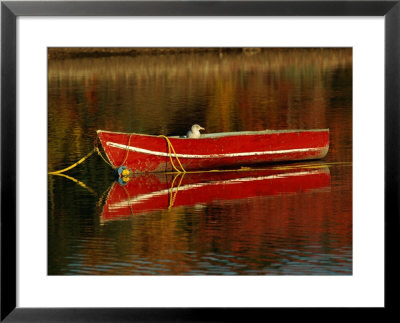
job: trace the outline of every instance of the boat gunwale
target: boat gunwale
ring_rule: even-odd
[[[315,132],[330,132],[329,127],[324,129],[303,129],[281,130],[269,130],[269,129],[258,131],[249,131],[227,132],[212,133],[206,134],[202,134],[200,138],[184,138],[177,136],[166,136],[166,138],[187,140],[188,139],[196,140],[207,139],[216,139],[221,138],[242,136],[253,135],[268,135],[290,133]],[[105,133],[125,135],[134,135],[147,137],[158,138],[163,138],[158,135],[144,134],[132,132],[131,133],[125,132],[116,132],[104,130],[97,130],[96,132],[97,134],[101,133]]]

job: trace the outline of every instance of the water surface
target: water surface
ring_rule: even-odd
[[[114,181],[113,171],[99,156],[94,155],[64,175],[48,177],[48,274],[56,275],[352,275],[352,49],[288,49],[236,50],[162,52],[138,50],[127,55],[76,57],[48,55],[48,171],[61,169],[72,164],[92,150],[98,129],[116,131],[171,135],[184,134],[193,123],[200,123],[208,132],[247,131],[270,129],[330,129],[330,149],[326,158],[321,162],[312,161],[293,165],[263,165],[259,171],[232,173],[211,177],[207,175],[177,177],[162,175],[139,175],[123,187]]]

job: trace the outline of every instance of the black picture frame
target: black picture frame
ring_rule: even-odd
[[[16,44],[17,40],[16,19],[20,16],[383,16],[385,20],[385,167],[384,175],[385,193],[385,306],[368,312],[369,317],[376,312],[379,316],[396,310],[399,281],[396,264],[399,242],[399,159],[400,155],[399,138],[400,78],[400,1],[269,1],[85,1],[2,1],[1,6],[1,321],[8,322],[132,322],[157,322],[166,321],[183,322],[196,321],[231,322],[236,321],[247,322],[258,321],[257,317],[264,317],[266,309],[282,315],[288,308],[126,308],[20,308],[16,306],[17,294],[16,265],[16,209],[17,188],[16,183],[16,137],[17,133],[16,118]],[[325,309],[333,314],[332,308]],[[297,311],[302,309],[289,309]]]

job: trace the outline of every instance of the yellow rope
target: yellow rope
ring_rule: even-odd
[[[168,146],[169,155],[171,163],[174,169],[179,173],[186,173],[186,172],[177,155],[173,146],[168,137],[161,135],[159,136],[162,137],[166,139]],[[96,145],[92,151],[84,157],[82,158],[77,162],[68,167],[61,170],[49,172],[48,174],[54,175],[57,174],[63,173],[75,167],[83,162],[88,158],[95,152],[97,152],[99,156],[103,159],[103,161],[113,168],[118,168],[114,166],[108,161],[106,159],[102,154],[97,145]],[[129,146],[130,146],[133,133],[131,134],[130,134],[128,143],[126,146],[126,153],[123,161],[121,165],[119,166],[123,166],[128,158],[129,154]],[[175,165],[172,158],[172,152],[173,152],[178,163],[181,169],[178,169]]]
[[[131,133],[129,137],[128,144],[127,146],[126,144],[126,152],[125,157],[122,163],[119,167],[123,166],[125,163],[128,157],[130,149],[129,151],[129,149],[130,143],[131,145],[131,140],[133,133]]]
[[[265,168],[260,168],[242,167],[238,169],[223,169],[203,170],[185,171],[185,173],[190,174],[197,174],[215,172],[238,172],[255,171],[278,170],[290,170],[299,168],[310,169],[315,169],[324,168],[335,165],[340,166],[350,166],[353,164],[350,162],[337,162],[335,163],[312,164],[306,164],[283,166],[272,166]],[[165,172],[165,174],[176,174],[176,172]]]
[[[96,150],[96,148],[94,148],[91,152],[84,157],[82,158],[77,162],[66,168],[56,171],[49,172],[48,174],[54,175],[55,174],[59,174],[67,171],[75,167],[80,164],[92,155]]]
[[[103,156],[98,147],[95,147],[95,149],[100,157],[102,158],[104,162],[108,164],[108,165],[114,169],[117,167],[114,166],[108,161]]]
[[[52,175],[54,175],[61,176],[66,178],[78,184],[82,187],[89,191],[91,193],[96,196],[99,195],[94,190],[81,181],[78,180],[73,177],[69,176],[65,174],[59,173],[55,174]]]
[[[185,174],[185,173],[180,172],[182,173],[178,173],[174,178],[171,185],[171,189],[169,205],[168,209],[172,208],[175,202],[179,189]],[[175,193],[174,192],[174,184],[177,177],[178,177],[181,176],[179,183],[176,188]]]
[[[128,158],[129,154],[129,147],[131,143],[131,139],[133,134],[132,132],[129,137],[129,140],[127,145],[126,146],[126,151],[125,156],[123,161],[119,167],[123,166]],[[108,164],[108,165],[114,169],[118,168],[113,165],[108,161],[107,160],[102,154],[97,145],[95,148],[95,149],[100,157],[102,158],[104,162]]]
[[[165,138],[167,142],[168,146],[168,152],[171,163],[173,168],[179,173],[186,173],[186,171],[180,161],[173,146],[168,137],[167,137],[163,135],[158,136],[164,138]],[[178,169],[175,165],[173,161],[172,156],[171,150],[172,150],[178,163],[181,168],[181,170]]]
[[[121,186],[125,192],[125,193],[127,196],[128,197],[127,202],[129,209],[130,207],[131,215],[134,215],[134,212],[132,206],[130,202],[131,199],[129,193],[125,187],[123,186]]]

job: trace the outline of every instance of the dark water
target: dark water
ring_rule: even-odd
[[[238,275],[352,275],[352,49],[284,49],[260,50],[149,54],[143,55],[49,59],[48,108],[48,171],[61,169],[72,164],[92,150],[98,129],[116,131],[171,135],[184,134],[193,123],[198,123],[211,132],[275,129],[330,129],[330,149],[326,158],[321,162],[312,161],[298,164],[264,166],[258,171],[205,175],[187,175],[175,178],[171,175],[139,175],[123,187],[114,182],[113,171],[96,153],[64,176],[48,175],[48,274],[53,275]]]

